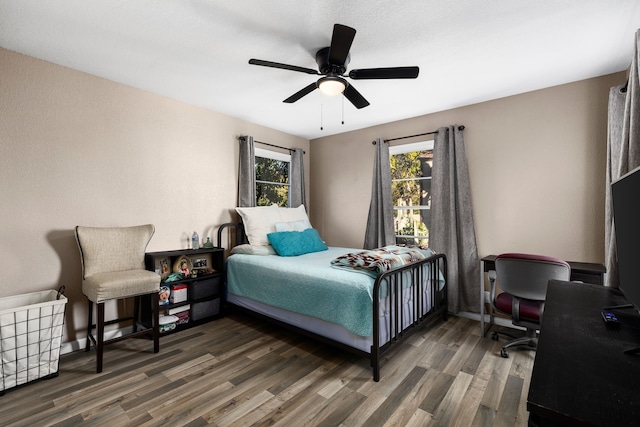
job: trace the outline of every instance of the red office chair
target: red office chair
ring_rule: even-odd
[[[507,348],[520,345],[527,345],[529,349],[535,349],[537,345],[537,330],[539,330],[544,308],[548,281],[553,279],[569,281],[570,275],[570,267],[568,263],[559,259],[545,256],[526,254],[509,253],[498,255],[495,262],[496,270],[489,272],[489,279],[491,284],[490,297],[492,308],[501,313],[511,316],[513,325],[526,327],[526,336],[518,337],[509,331],[503,330],[495,331],[491,338],[497,341],[500,333],[514,339],[503,345],[501,351],[501,357],[509,358]],[[498,285],[503,292],[495,296],[496,279]]]

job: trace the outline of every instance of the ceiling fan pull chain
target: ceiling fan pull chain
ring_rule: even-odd
[[[344,97],[343,96],[341,101],[342,103],[342,125],[344,125]]]
[[[323,104],[321,101],[320,108],[320,130],[323,130]]]

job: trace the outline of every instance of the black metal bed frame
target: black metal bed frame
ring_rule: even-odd
[[[448,286],[447,263],[445,254],[436,254],[430,257],[380,274],[376,279],[374,285],[374,295],[379,296],[373,299],[373,344],[369,353],[331,339],[239,306],[229,303],[233,308],[321,341],[363,357],[369,357],[373,371],[373,380],[379,382],[381,357],[396,343],[404,339],[417,330],[419,326],[433,325],[440,316],[445,322],[448,317],[447,286]],[[231,226],[235,228],[235,246],[247,242],[242,223],[225,223],[218,228],[218,246],[221,247],[223,230]],[[390,313],[385,324],[381,324],[380,316],[381,292],[386,292],[386,298],[390,306]],[[407,320],[402,296],[405,289],[411,289],[412,303],[411,318]],[[386,343],[380,343],[380,331],[385,325],[390,334]],[[431,308],[426,310],[427,302],[424,296],[427,289],[430,296]],[[439,290],[440,274],[444,279],[444,285]]]

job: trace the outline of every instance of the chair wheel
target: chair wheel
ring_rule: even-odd
[[[500,353],[501,355],[501,357],[505,358],[509,358],[509,355],[507,350],[503,348]]]
[[[497,332],[493,332],[491,336],[491,339],[495,341],[498,341],[499,340],[499,336]]]

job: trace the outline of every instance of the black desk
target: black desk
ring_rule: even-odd
[[[606,272],[606,268],[603,264],[567,261],[571,268],[570,280],[599,285],[604,285],[604,276]],[[485,304],[490,303],[488,300],[488,292],[485,291],[485,274],[490,271],[495,269],[495,263],[496,255],[489,255],[481,258],[480,281],[480,305],[481,335],[483,338],[492,324],[491,310],[489,313],[490,319],[488,323],[485,317]]]
[[[587,263],[583,262],[567,261],[571,268],[571,273],[570,280],[600,285],[604,285],[604,274],[606,273],[606,269],[603,264],[595,263]],[[496,255],[489,255],[481,259],[482,269],[485,273],[491,270],[495,270],[495,263]]]
[[[640,346],[640,314],[632,310],[614,310],[621,322],[617,330],[606,327],[600,313],[603,307],[627,303],[619,291],[607,287],[559,281],[550,281],[547,293],[546,303],[526,407],[530,413],[529,426],[562,426],[583,425],[623,427],[640,425],[640,357],[625,355],[623,351]]]

